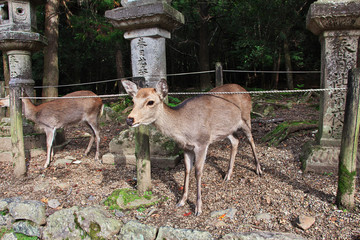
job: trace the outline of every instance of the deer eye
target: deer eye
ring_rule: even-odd
[[[151,100],[147,102],[147,106],[151,106],[154,105],[154,101]]]

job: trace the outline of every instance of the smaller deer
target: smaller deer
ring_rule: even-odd
[[[95,160],[99,160],[99,156],[100,132],[98,123],[98,119],[103,110],[103,106],[101,98],[97,97],[91,97],[92,96],[97,96],[96,94],[90,91],[75,91],[77,92],[70,93],[61,98],[46,102],[36,106],[28,99],[24,98],[22,99],[24,115],[28,119],[34,122],[41,129],[45,131],[47,146],[47,158],[44,167],[46,169],[49,165],[53,154],[53,143],[57,129],[66,127],[67,126],[84,122],[89,126],[92,131],[91,138],[85,153],[86,156],[89,152],[96,137],[96,149]],[[0,100],[0,107],[9,107],[9,98]],[[83,98],[64,98],[66,97],[85,97]],[[88,96],[91,98],[85,98]]]
[[[185,205],[188,196],[189,188],[189,176],[192,166],[195,165],[195,173],[197,184],[197,197],[195,213],[198,217],[202,212],[201,187],[201,180],[208,147],[212,143],[227,137],[230,141],[232,145],[230,161],[228,172],[225,177],[225,181],[230,180],[233,170],[235,158],[237,151],[239,140],[236,132],[241,129],[244,131],[250,143],[256,164],[256,172],[258,175],[262,174],[261,167],[256,155],[255,146],[251,132],[251,120],[250,116],[251,108],[251,99],[249,94],[208,94],[191,98],[174,108],[170,108],[163,101],[167,95],[168,89],[165,79],[161,79],[157,84],[155,88],[143,88],[139,89],[137,85],[130,81],[126,80],[121,81],[127,93],[133,98],[134,106],[126,121],[129,126],[135,127],[141,124],[147,125],[153,123],[162,133],[171,137],[184,149],[185,174],[183,195],[181,199],[177,204],[178,207]],[[215,88],[210,92],[247,92],[241,86],[234,84],[229,84]]]

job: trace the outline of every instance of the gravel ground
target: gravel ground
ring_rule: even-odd
[[[314,139],[314,131],[302,131],[295,133],[276,147],[269,147],[259,139],[275,127],[278,123],[253,123],[253,133],[264,174],[259,178],[255,173],[255,165],[251,150],[244,137],[239,147],[232,179],[228,182],[223,181],[228,165],[231,144],[225,140],[212,145],[209,149],[202,182],[203,214],[197,218],[194,213],[196,198],[195,176],[191,174],[189,201],[184,207],[176,208],[176,202],[181,197],[184,173],[184,166],[182,162],[175,168],[168,170],[152,168],[153,193],[162,196],[167,196],[168,200],[150,208],[124,212],[124,219],[137,219],[141,222],[156,226],[169,226],[177,228],[190,228],[209,231],[215,238],[231,232],[264,231],[289,232],[299,234],[309,239],[360,239],[360,198],[358,181],[355,198],[356,208],[354,212],[339,211],[334,204],[337,187],[337,175],[332,173],[325,174],[303,173],[300,168],[299,156],[303,143]],[[64,149],[55,154],[55,159],[70,156],[82,162],[78,164],[63,165],[55,167],[53,162],[47,170],[42,169],[46,158],[45,153],[28,161],[28,173],[26,178],[22,180],[15,179],[12,174],[12,164],[8,162],[0,162],[0,198],[20,196],[25,199],[44,201],[51,199],[58,199],[62,205],[56,209],[47,208],[47,214],[51,214],[61,208],[68,208],[75,205],[82,206],[98,204],[118,188],[132,188],[136,186],[136,170],[130,167],[100,164],[94,161],[95,149],[87,156],[82,155],[87,145],[88,138],[81,137],[88,129],[83,125],[66,129],[66,137],[72,140]],[[291,109],[278,108],[269,119],[280,117],[289,120],[318,119],[318,112],[309,104],[293,104]],[[125,127],[123,123],[113,122],[104,124],[101,128],[101,154],[107,153],[109,141]],[[307,231],[298,228],[296,222],[299,215],[315,216],[315,222]],[[212,212],[232,208],[238,210],[232,219],[225,217],[210,217]]]

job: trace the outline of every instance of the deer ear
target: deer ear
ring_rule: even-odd
[[[168,87],[165,79],[162,79],[157,83],[156,88],[156,92],[160,95],[161,99],[163,99],[167,96],[168,92]]]
[[[123,86],[124,86],[126,92],[132,97],[136,96],[136,95],[138,91],[138,86],[134,83],[128,80],[123,79],[122,82],[121,80]]]

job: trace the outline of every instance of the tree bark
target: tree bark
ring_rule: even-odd
[[[58,30],[59,22],[58,12],[59,8],[59,0],[48,0],[45,6],[45,35],[48,40],[48,45],[44,49],[44,67],[43,86],[57,86],[59,83],[58,52],[58,46],[59,28]],[[58,97],[58,87],[50,87],[48,88],[44,88],[42,92],[42,96],[47,97]]]
[[[289,72],[285,75],[287,75],[287,88],[291,90],[295,89],[294,88],[293,79],[293,74],[291,73],[292,69],[291,58],[289,47],[287,39],[285,39],[284,42],[284,53],[285,61],[286,71]]]
[[[124,72],[123,61],[123,55],[122,51],[120,47],[119,46],[116,52],[116,62],[117,78],[119,79],[124,78],[125,74]],[[119,89],[119,92],[125,92],[120,81],[117,81],[116,83]]]
[[[200,16],[202,20],[200,24],[199,35],[199,41],[200,45],[199,50],[199,57],[200,71],[206,71],[210,70],[209,59],[209,48],[208,44],[209,36],[208,21],[209,13],[208,15],[209,6],[207,1],[200,1],[199,4],[200,12]],[[200,89],[202,90],[206,90],[212,88],[211,82],[211,78],[210,74],[206,73],[200,75]]]

